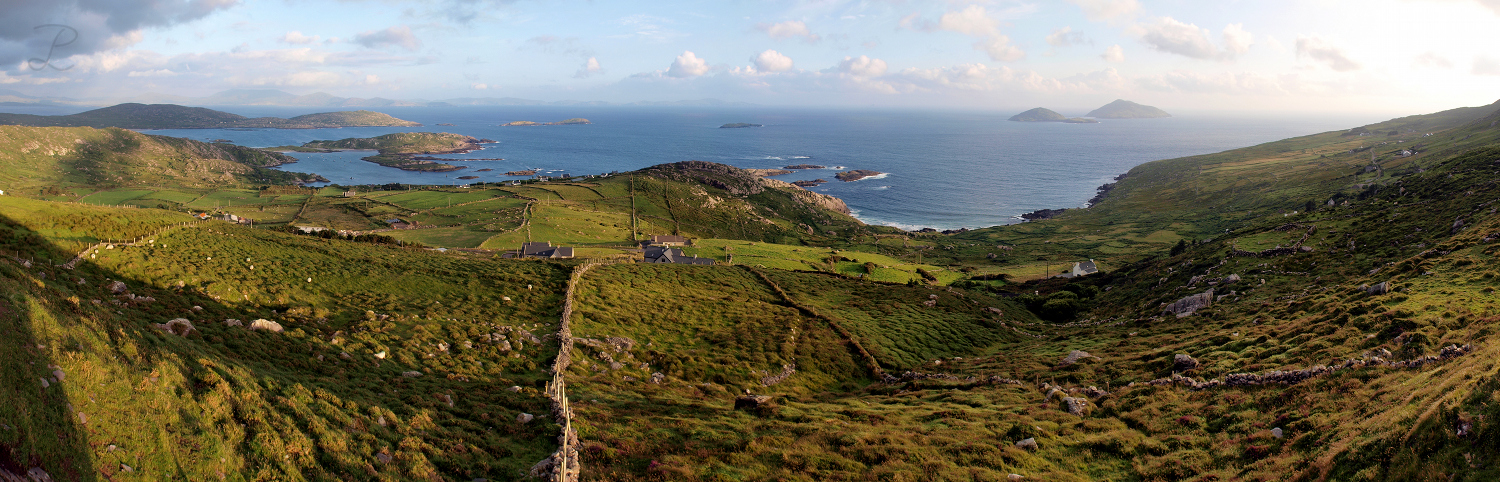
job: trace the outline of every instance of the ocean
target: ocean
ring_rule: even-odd
[[[507,171],[536,169],[547,173],[580,175],[633,170],[657,164],[689,160],[711,161],[746,168],[779,168],[797,163],[827,166],[774,177],[786,181],[825,179],[830,182],[810,189],[842,198],[862,222],[912,229],[977,228],[1019,222],[1018,215],[1040,209],[1082,207],[1095,193],[1095,188],[1144,162],[1227,150],[1292,137],[1353,127],[1385,119],[1378,116],[1237,115],[1182,113],[1163,119],[1106,120],[1093,124],[1007,122],[1010,113],[916,110],[583,106],[507,106],[503,107],[417,107],[372,109],[426,125],[415,128],[378,127],[300,130],[258,129],[153,130],[147,133],[208,141],[225,138],[243,146],[263,147],[409,131],[451,132],[498,141],[477,152],[444,156],[470,168],[444,173],[408,172],[359,160],[370,152],[289,153],[300,161],[283,166],[283,170],[315,173],[342,185],[398,183],[445,184],[520,179],[501,175]],[[241,115],[289,117],[331,108],[214,107]],[[556,121],[576,117],[588,118],[593,124],[525,127],[499,127],[507,121]],[[885,174],[849,183],[833,179],[837,170],[871,169]],[[722,123],[761,123],[762,127],[722,129]],[[476,181],[458,180],[458,176],[480,176]],[[465,158],[504,158],[498,161]]]

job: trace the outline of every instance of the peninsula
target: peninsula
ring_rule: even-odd
[[[859,169],[861,170],[853,170],[837,173],[834,177],[840,181],[849,182],[857,181],[869,177],[885,174],[877,171]]]
[[[449,154],[469,152],[481,148],[480,144],[494,141],[450,133],[413,132],[388,134],[370,138],[349,138],[332,141],[314,141],[303,144],[302,149],[347,150],[377,150],[379,154],[361,159],[385,166],[411,171],[445,172],[462,169],[467,166],[458,166],[434,161],[432,157],[418,157],[423,154]]]
[[[573,118],[555,122],[545,122],[545,123],[530,121],[515,121],[502,124],[500,125],[504,127],[523,126],[540,126],[563,125],[578,125],[591,124],[590,120],[582,118]]]
[[[1018,114],[1008,119],[1009,121],[1024,122],[1052,122],[1075,123],[1097,123],[1097,120],[1079,117],[1070,118],[1049,109],[1038,107]]]
[[[720,126],[720,128],[739,128],[760,127],[764,126],[760,124],[744,123],[728,123]]]
[[[308,114],[287,119],[272,117],[250,118],[230,113],[199,107],[189,107],[172,104],[149,104],[127,103],[74,114],[53,116],[25,114],[0,114],[0,124],[42,127],[91,127],[98,128],[115,127],[129,129],[181,129],[248,128],[303,129],[381,126],[415,127],[423,124],[396,118],[382,113],[363,110]]]
[[[1168,113],[1157,108],[1119,99],[1090,112],[1085,116],[1106,119],[1127,119],[1172,117]]]

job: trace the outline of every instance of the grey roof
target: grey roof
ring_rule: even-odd
[[[665,263],[699,265],[715,265],[715,259],[685,255],[681,249],[677,248],[672,248],[653,246],[645,249],[642,262],[647,263]]]

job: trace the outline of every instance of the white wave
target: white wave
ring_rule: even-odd
[[[888,189],[892,186],[887,186],[879,186],[872,189],[879,190],[883,190]]]
[[[831,170],[843,170],[848,168],[844,166],[843,166],[830,166],[826,169]]]
[[[789,159],[810,159],[813,157],[809,156],[790,156]]]

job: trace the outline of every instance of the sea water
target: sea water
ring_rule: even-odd
[[[772,178],[787,181],[824,179],[830,182],[809,189],[842,198],[861,221],[910,229],[929,227],[939,229],[975,228],[1018,222],[1017,215],[1040,209],[1083,207],[1096,188],[1143,162],[1222,151],[1292,137],[1353,127],[1384,119],[1379,116],[1327,117],[1177,113],[1174,118],[1107,120],[1094,124],[1008,122],[1009,112],[829,109],[590,106],[507,106],[503,107],[415,107],[371,109],[426,125],[412,128],[380,127],[321,129],[217,129],[153,130],[146,133],[210,141],[224,138],[242,146],[264,147],[410,131],[451,132],[497,141],[475,152],[440,156],[467,169],[441,173],[403,171],[360,160],[372,152],[288,153],[299,160],[282,170],[315,173],[341,185],[400,183],[456,185],[526,178],[503,175],[507,171],[536,170],[541,173],[581,175],[633,170],[657,164],[690,160],[710,161],[746,168],[780,168],[801,163],[825,166]],[[285,117],[331,110],[327,108],[235,107],[216,107],[239,115]],[[549,122],[578,117],[590,119],[590,125],[500,127],[503,123],[522,120]],[[851,182],[837,181],[833,174],[850,169],[874,170],[885,174]],[[751,128],[719,128],[723,123],[761,123]]]

